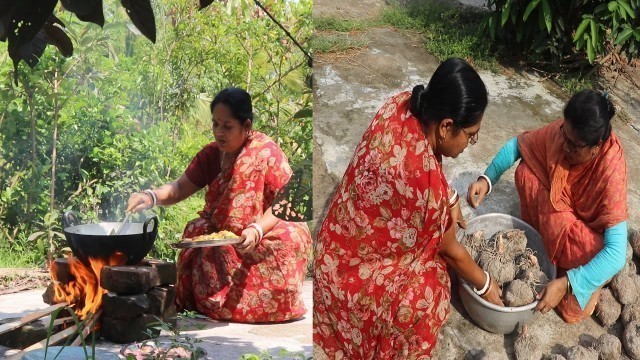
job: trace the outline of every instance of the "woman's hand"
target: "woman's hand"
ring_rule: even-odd
[[[466,222],[463,216],[460,206],[460,202],[458,200],[456,204],[451,209],[451,213],[452,221],[456,224],[462,229],[466,229]]]
[[[142,192],[143,193],[132,193],[129,198],[127,207],[126,212],[139,212],[145,210],[149,208],[153,205],[153,200],[150,195]]]
[[[242,242],[234,245],[239,253],[243,254],[252,252],[257,245],[259,237],[258,231],[254,227],[250,227],[243,230],[241,236]]]
[[[548,283],[546,287],[540,292],[537,297],[539,301],[537,305],[535,310],[540,312],[544,314],[556,307],[560,302],[567,292],[568,288],[567,276],[560,278],[556,279]]]
[[[501,289],[497,283],[492,279],[491,278],[491,283],[489,289],[482,297],[485,300],[495,305],[499,306],[504,307],[504,304],[501,298],[501,293],[502,293]]]
[[[489,185],[486,179],[481,178],[469,185],[467,196],[467,201],[474,209],[478,207],[482,202],[489,190]]]

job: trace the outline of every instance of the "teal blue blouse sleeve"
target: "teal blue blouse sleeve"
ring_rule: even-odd
[[[625,221],[605,230],[604,237],[604,247],[593,259],[586,264],[570,270],[567,273],[572,290],[578,301],[581,309],[585,308],[593,292],[603,285],[607,281],[620,271],[624,267],[626,260],[627,222]]]
[[[521,156],[518,147],[517,136],[508,141],[494,158],[492,162],[486,170],[484,174],[490,178],[492,185],[497,183],[497,182],[504,172],[511,168],[514,164]]]

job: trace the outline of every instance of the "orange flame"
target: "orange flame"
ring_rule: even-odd
[[[103,258],[89,258],[90,268],[73,256],[67,256],[67,260],[70,268],[70,272],[75,279],[66,284],[61,282],[57,279],[56,262],[52,263],[50,269],[51,276],[54,281],[54,303],[66,302],[72,306],[79,319],[83,319],[91,313],[95,313],[100,308],[102,301],[102,295],[107,291],[100,286],[100,277],[101,269],[105,266],[125,265],[126,257],[121,253],[116,253],[107,259]]]

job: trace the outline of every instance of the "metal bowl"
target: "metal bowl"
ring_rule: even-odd
[[[69,246],[75,256],[88,266],[88,258],[93,257],[107,258],[117,252],[126,255],[126,265],[134,265],[141,261],[152,248],[158,232],[158,218],[154,215],[148,217],[144,223],[126,223],[120,235],[109,235],[113,230],[117,230],[121,223],[117,222],[106,222],[91,224],[81,224],[78,215],[72,211],[66,211],[63,216],[64,233]]]
[[[460,294],[463,305],[469,315],[477,325],[491,333],[508,334],[516,331],[521,323],[523,325],[532,321],[537,314],[534,310],[537,305],[538,301],[524,306],[514,307],[502,307],[492,304],[478,296],[464,280],[460,279]],[[541,235],[532,227],[518,218],[504,214],[493,213],[479,216],[467,221],[467,230],[459,229],[457,233],[457,240],[461,241],[465,233],[473,233],[480,230],[484,231],[485,237],[491,237],[498,231],[510,229],[517,229],[524,230],[527,238],[527,247],[534,250],[542,270],[550,280],[556,279],[556,268],[551,262],[547,254]]]
[[[44,348],[32,350],[25,353],[21,359],[26,360],[62,359],[71,360],[84,360],[90,358],[93,350],[90,347],[84,348],[80,346],[49,346],[48,348]],[[116,354],[105,350],[95,349],[95,355],[94,359],[99,360],[118,360],[120,357]]]

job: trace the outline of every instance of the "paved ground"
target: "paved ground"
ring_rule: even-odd
[[[258,354],[265,350],[276,356],[281,349],[285,349],[293,353],[303,353],[309,358],[312,354],[312,282],[307,280],[304,285],[304,301],[308,311],[302,320],[284,324],[244,324],[220,322],[204,319],[185,319],[178,321],[183,334],[201,340],[198,345],[205,349],[208,354],[208,359],[238,359],[242,354],[253,353]],[[19,317],[33,311],[47,307],[42,301],[41,296],[45,289],[41,289],[0,296],[0,319],[11,317]],[[97,343],[98,348],[115,352],[119,352],[122,346],[101,340]],[[15,351],[0,347],[0,360],[16,352]]]
[[[361,35],[369,42],[367,48],[358,54],[328,61],[319,58],[314,69],[314,217],[321,220],[328,201],[350,160],[354,149],[378,108],[391,95],[404,90],[410,90],[415,84],[426,83],[439,63],[420,46],[420,35],[400,32],[385,28],[367,30]],[[445,170],[449,181],[464,197],[469,183],[482,173],[500,147],[510,138],[525,130],[538,128],[560,117],[563,106],[568,99],[558,88],[534,76],[512,70],[499,74],[480,72],[490,92],[490,103],[485,114],[479,141],[475,146],[469,147],[457,160],[445,159]],[[454,298],[451,317],[441,332],[434,359],[459,359],[470,349],[488,349],[505,356],[512,354],[515,337],[491,334],[480,329],[470,322],[458,300]],[[578,325],[565,325],[554,312],[540,317],[531,324],[530,331],[538,340],[546,353],[556,353],[581,341],[585,343],[606,331],[591,318]],[[640,228],[640,157],[640,132],[640,112],[628,106],[629,122],[616,120],[613,127],[621,139],[627,155],[629,178],[628,194],[632,228]],[[463,203],[463,213],[468,219],[484,213],[500,212],[518,216],[519,200],[514,186],[512,169],[504,175],[482,207],[476,211]],[[360,9],[359,1],[341,1],[339,10],[331,1],[315,0],[314,15],[346,17],[352,5]],[[369,5],[371,9],[380,9],[384,4],[383,0],[378,0],[379,6]],[[615,327],[608,331],[617,334],[620,330]],[[458,294],[454,285],[454,297]]]

